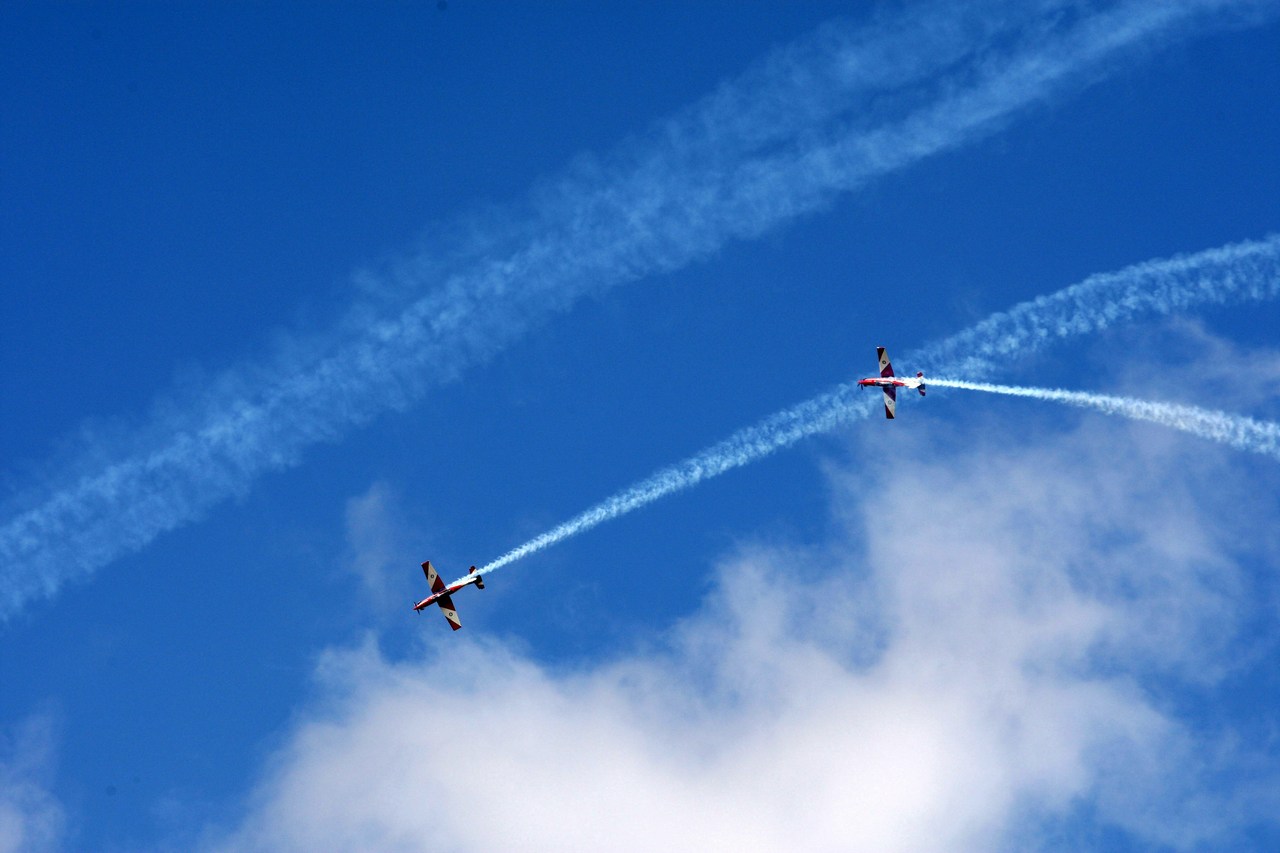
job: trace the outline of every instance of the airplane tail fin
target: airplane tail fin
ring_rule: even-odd
[[[484,589],[484,582],[482,578],[477,578],[475,586],[479,589]],[[469,570],[469,574],[473,574],[477,571],[477,567],[474,565],[472,565]]]
[[[917,372],[917,377],[920,381],[917,388],[921,396],[926,396],[926,386],[924,380],[924,375],[922,371]]]

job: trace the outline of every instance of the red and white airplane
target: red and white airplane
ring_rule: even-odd
[[[922,397],[926,392],[923,372],[918,372],[915,377],[907,377],[901,378],[895,377],[889,358],[884,347],[877,347],[880,377],[858,379],[858,385],[862,387],[881,387],[884,394],[885,416],[889,419],[895,418],[896,406],[896,389],[900,387],[917,389]]]
[[[451,597],[452,593],[473,584],[480,589],[484,589],[484,583],[481,575],[477,574],[477,566],[471,566],[467,577],[448,585],[441,579],[429,560],[421,564],[432,593],[427,597],[413,605],[413,609],[419,612],[434,603],[438,605],[453,629],[457,630],[462,626]]]

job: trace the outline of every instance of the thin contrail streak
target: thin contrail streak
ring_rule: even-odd
[[[1132,398],[1066,390],[1004,385],[949,379],[929,378],[929,385],[977,391],[1057,402],[1166,426],[1241,450],[1262,454],[1280,460],[1280,424],[1187,405],[1147,401]]]
[[[1270,300],[1280,296],[1280,234],[1262,240],[1233,244],[1191,255],[1146,262],[1117,272],[1096,275],[1053,294],[1025,302],[946,339],[908,355],[899,363],[923,368],[927,374],[964,372],[982,376],[1015,358],[1025,356],[1055,342],[1120,325],[1201,306]],[[856,382],[850,382],[771,416],[609,498],[569,520],[515,548],[479,569],[487,573],[612,519],[732,469],[760,459],[799,440],[861,418],[879,409],[878,397],[857,396]],[[1187,420],[1208,428],[1208,421]]]
[[[522,209],[481,216],[447,229],[448,240],[462,247],[424,252],[384,272],[360,279],[370,294],[332,330],[282,340],[273,359],[228,371],[188,399],[158,403],[151,419],[119,440],[99,440],[7,500],[0,518],[0,619],[38,595],[51,595],[68,578],[84,575],[191,520],[228,497],[246,492],[258,475],[296,465],[308,446],[338,438],[388,410],[402,409],[592,293],[685,266],[736,240],[750,239],[824,206],[873,179],[998,131],[1022,111],[1102,78],[1125,57],[1143,57],[1155,48],[1252,16],[1258,4],[1217,0],[1160,4],[1131,0],[1097,9],[1063,0],[993,2],[977,6],[941,2],[878,18],[866,27],[831,26],[777,51],[752,70],[605,157],[580,159],[564,176],[538,186]]]

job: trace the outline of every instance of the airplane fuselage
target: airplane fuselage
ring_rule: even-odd
[[[917,388],[922,384],[923,380],[917,377],[877,377],[873,378],[866,378],[858,380],[857,385],[865,387],[896,387]]]
[[[476,585],[480,588],[483,588],[483,582],[480,575],[471,575],[465,579],[448,586],[444,589],[431,595],[415,604],[413,610],[420,611],[435,603],[441,598],[449,595],[469,585]]]

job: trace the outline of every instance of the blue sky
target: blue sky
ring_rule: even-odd
[[[1280,839],[1280,749],[1276,745],[1278,460],[1157,427],[1039,401],[939,389],[902,403],[897,421],[869,418],[871,393],[836,425],[492,572],[487,588],[458,596],[464,630],[408,609],[426,588],[416,564],[430,557],[450,579],[761,420],[874,370],[874,346],[887,344],[900,370],[943,372],[955,363],[908,364],[936,346],[1001,311],[1111,272],[1081,310],[1113,321],[1011,347],[979,379],[1154,399],[1280,422],[1275,199],[1280,197],[1280,8],[1272,3],[978,3],[962,14],[941,5],[451,3],[94,5],[5,4],[0,226],[0,443],[0,850],[339,849],[659,849],[1272,849]],[[1127,313],[1116,308],[1120,285],[1156,289],[1176,256],[1189,306]],[[1215,300],[1235,286],[1266,298]]]

